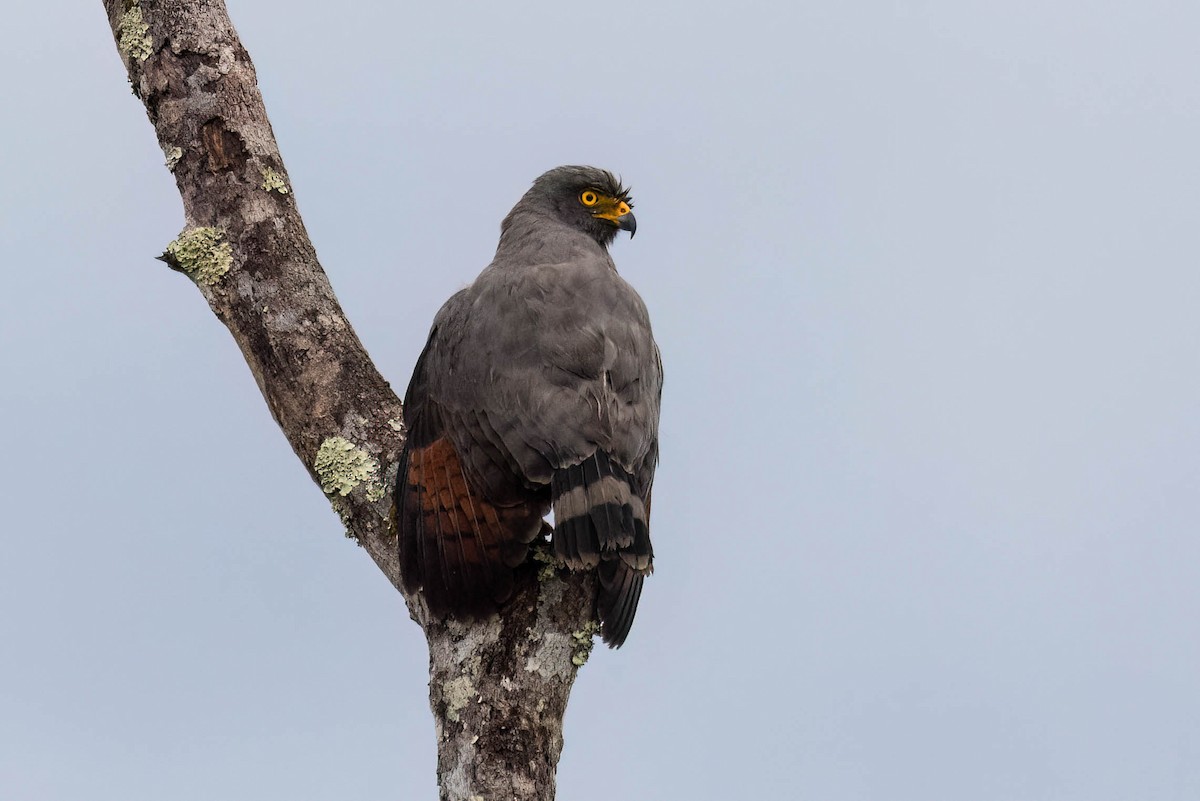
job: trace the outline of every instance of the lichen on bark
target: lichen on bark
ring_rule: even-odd
[[[282,176],[269,166],[264,166],[259,169],[263,179],[261,188],[267,192],[276,191],[280,194],[286,195],[290,191],[285,181]]]
[[[198,283],[209,286],[215,284],[230,270],[233,261],[231,243],[224,241],[225,233],[217,228],[199,227],[185,230],[177,239],[168,244],[163,258],[172,266],[182,271]]]
[[[145,22],[140,5],[134,3],[121,15],[118,33],[118,48],[122,55],[143,62],[153,53],[153,40],[149,33],[149,25]]]
[[[326,439],[321,445],[314,460],[314,469],[326,494],[345,497],[361,484],[367,484],[367,496],[369,500],[376,501],[382,499],[385,493],[379,475],[379,464],[364,450],[342,436],[334,436]]]

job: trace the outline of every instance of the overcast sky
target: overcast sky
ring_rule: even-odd
[[[767,798],[859,801],[1193,801],[1200,796],[1200,214],[1200,6],[1193,2],[537,3],[379,3],[336,12],[328,2],[228,0],[253,60],[302,213],[339,298],[382,371],[402,393],[436,308],[490,261],[502,217],[539,173],[561,163],[592,163],[621,173],[634,187],[640,233],[614,245],[615,261],[649,304],[667,375],[652,530],[658,559],[626,648],[598,651],[579,677],[567,716],[558,796],[571,801]],[[381,573],[350,540],[276,428],[235,345],[188,280],[153,259],[183,226],[180,202],[140,103],[131,95],[99,2],[44,1],[7,7],[0,63],[0,412],[6,427],[0,481],[0,798],[16,801],[434,799],[435,747],[423,636]]]

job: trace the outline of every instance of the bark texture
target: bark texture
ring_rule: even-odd
[[[389,524],[393,479],[404,434],[401,401],[373,365],[339,305],[306,232],[258,89],[254,68],[220,0],[104,0],[108,18],[135,95],[143,102],[184,203],[185,229],[160,258],[189,276],[238,344],[276,421],[353,536],[398,590],[400,586],[395,535]],[[425,629],[430,651],[430,697],[439,744],[438,781],[443,800],[553,799],[555,769],[562,746],[562,719],[571,685],[592,644],[592,577],[567,574],[535,559],[520,574],[518,593],[499,615],[474,623],[430,619],[420,597],[406,597],[411,616]]]

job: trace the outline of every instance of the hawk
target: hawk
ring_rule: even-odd
[[[525,561],[531,544],[550,528],[542,519],[553,510],[552,544],[557,560],[574,570],[595,569],[599,583],[596,609],[604,641],[616,648],[626,640],[653,557],[648,528],[653,477],[658,457],[658,427],[662,379],[661,360],[643,300],[619,274],[607,250],[621,229],[634,235],[636,224],[629,192],[610,172],[591,167],[563,166],[539,176],[504,220],[494,260],[471,284],[451,297],[438,312],[406,393],[404,408],[408,431],[397,478],[396,510],[402,583],[409,592],[421,591],[433,615],[478,616],[509,600],[514,590],[514,569]]]

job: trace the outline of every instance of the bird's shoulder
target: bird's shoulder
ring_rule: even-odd
[[[449,298],[436,315],[422,365],[438,388],[474,395],[485,385],[531,373],[552,373],[550,384],[562,386],[561,371],[585,381],[602,379],[607,370],[623,384],[639,379],[653,379],[659,361],[646,306],[636,290],[618,274],[608,253],[582,250],[569,259],[522,264],[499,258],[482,271],[475,281]]]

